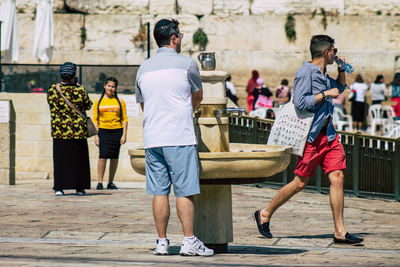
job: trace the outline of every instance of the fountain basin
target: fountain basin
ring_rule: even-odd
[[[254,144],[229,143],[229,152],[199,152],[200,166],[200,178],[201,184],[229,184],[252,183],[265,180],[266,178],[282,171],[287,168],[290,162],[291,148],[282,146],[273,146]],[[130,149],[128,152],[130,156],[133,169],[140,174],[145,174],[145,153],[144,149]]]

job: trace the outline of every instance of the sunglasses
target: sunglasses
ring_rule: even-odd
[[[330,49],[326,50],[327,51],[329,52],[330,50],[333,49],[334,54],[336,55],[338,51],[338,49],[336,48],[332,48]]]

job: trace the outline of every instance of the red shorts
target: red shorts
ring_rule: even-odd
[[[328,142],[327,137],[325,133],[320,133],[312,144],[307,141],[304,152],[303,157],[297,157],[296,168],[294,172],[297,175],[303,177],[309,177],[313,176],[316,169],[318,165],[321,165],[326,174],[336,170],[342,170],[346,169],[346,160],[344,150],[342,145],[339,141],[339,136],[337,133],[335,140]]]

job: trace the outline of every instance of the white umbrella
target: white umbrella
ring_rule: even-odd
[[[6,51],[4,57],[4,61],[9,62],[17,62],[19,54],[18,39],[17,17],[16,6],[16,0],[5,0],[0,8],[0,20],[2,21],[1,26],[1,51]]]
[[[54,34],[53,11],[53,0],[38,0],[37,3],[36,22],[35,27],[34,44],[33,55],[37,57],[41,61],[47,63],[49,62],[52,54],[52,48],[54,45]]]

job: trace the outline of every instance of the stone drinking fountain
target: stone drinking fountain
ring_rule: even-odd
[[[229,143],[229,127],[226,109],[227,99],[225,95],[225,79],[229,74],[224,71],[209,70],[211,71],[200,71],[203,84],[203,100],[194,117],[196,136],[197,135],[200,166],[200,174],[201,194],[194,196],[195,212],[195,218],[194,227],[195,235],[207,245],[218,252],[227,252],[229,242],[233,242],[232,202],[231,184],[253,183],[262,181],[271,176],[286,169],[290,161],[290,155],[291,149],[287,147],[249,144]],[[130,149],[129,153],[133,169],[140,174],[145,174],[145,154],[143,149]],[[249,216],[253,211],[249,209]]]

